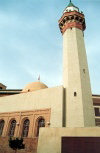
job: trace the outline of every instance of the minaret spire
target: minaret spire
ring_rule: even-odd
[[[40,76],[39,74],[38,80],[40,83]]]
[[[70,1],[71,3],[71,0]]]

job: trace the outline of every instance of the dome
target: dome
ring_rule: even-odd
[[[22,91],[22,93],[35,91],[38,90],[48,88],[44,83],[40,82],[33,82],[28,84],[27,84]]]

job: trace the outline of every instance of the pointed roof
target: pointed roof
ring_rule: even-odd
[[[79,8],[77,7],[73,4],[71,0],[70,1],[67,7],[74,7]]]
[[[70,2],[67,7],[72,7],[70,6],[76,7],[71,1]]]
[[[67,7],[65,8],[64,13],[68,11],[75,11],[73,10],[79,11],[79,8],[74,5],[71,0],[70,1]]]

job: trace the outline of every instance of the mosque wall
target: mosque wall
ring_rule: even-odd
[[[48,128],[44,129],[46,128],[42,128],[41,127],[40,132],[38,143],[37,153],[45,153],[45,149],[46,151],[46,153],[63,153],[61,152],[62,148],[62,137],[100,137],[100,128],[96,127],[92,127],[88,128]],[[69,149],[68,151],[70,152]],[[88,144],[88,141],[87,142]]]
[[[41,110],[27,111],[17,112],[1,113],[0,116],[0,121],[4,120],[4,125],[2,135],[2,137],[8,137],[13,135],[13,137],[21,137],[28,138],[26,137],[31,138],[37,138],[38,136],[37,134],[38,130],[37,132],[38,124],[37,124],[40,118],[44,119],[45,123],[45,127],[49,127],[50,117],[51,110],[49,109],[43,109],[45,110]],[[25,133],[25,136],[22,136],[23,133],[24,121],[28,119],[29,121],[28,130],[27,128],[28,134],[26,135]],[[15,123],[15,127],[13,130],[11,127],[11,122],[13,121],[17,122]],[[1,128],[0,130],[1,132]],[[14,134],[13,132],[14,130]],[[14,127],[14,124],[13,125]]]
[[[49,109],[47,108],[51,109],[50,122],[50,127],[62,127],[63,121],[63,110],[62,112],[63,106],[63,86],[60,86],[58,87],[43,89],[37,91],[25,93],[22,93],[17,95],[2,97],[0,99],[0,113],[14,112],[19,111],[19,112],[24,111],[34,110]]]

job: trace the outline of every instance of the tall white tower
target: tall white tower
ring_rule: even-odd
[[[89,74],[86,54],[84,40],[84,35],[83,31],[84,31],[86,27],[85,22],[85,18],[83,12],[80,12],[78,7],[74,6],[71,0],[69,4],[64,11],[62,16],[59,21],[59,25],[61,32],[63,35],[63,85],[65,89],[66,103],[65,108],[66,108],[65,112],[66,127],[84,127],[95,126],[95,121],[92,97]]]

